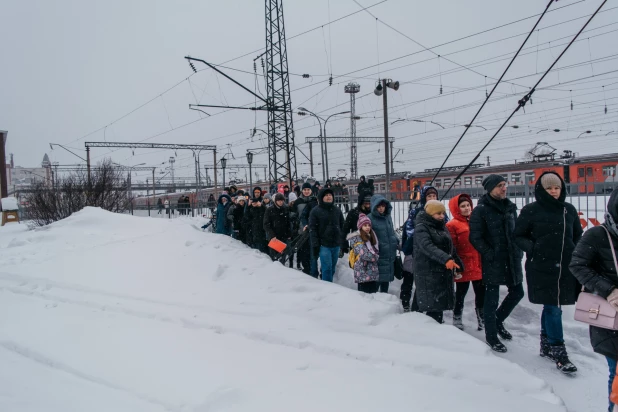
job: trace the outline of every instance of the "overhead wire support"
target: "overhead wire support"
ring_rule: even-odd
[[[602,8],[606,4],[607,0],[603,0],[603,1],[578,32],[559,55],[527,94],[518,101],[518,105],[489,140],[487,142],[476,155],[472,161],[464,168],[461,171],[453,181],[442,197],[443,200],[458,180],[465,174],[472,164],[474,164],[484,151],[494,139],[508,123],[511,119],[520,109],[524,107],[531,98],[536,89],[558,62],[564,55],[575,41],[581,34],[592,20]]]
[[[530,31],[525,39],[494,86],[489,94],[486,94],[486,98],[472,119],[467,125],[462,134],[444,160],[442,164],[432,179],[431,184],[434,182],[450,157],[464,137],[491,97],[512,65],[527,42],[549,9],[551,5],[555,0],[550,0],[542,14],[541,14],[533,27]]]

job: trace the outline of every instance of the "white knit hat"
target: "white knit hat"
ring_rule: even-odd
[[[297,200],[297,198],[296,194],[292,192],[293,193],[290,193],[288,197],[288,201],[289,203],[293,202]]]

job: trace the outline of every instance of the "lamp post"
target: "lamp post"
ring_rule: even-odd
[[[222,157],[221,160],[221,165],[223,173],[223,188],[225,191],[225,172],[227,159],[224,157]]]
[[[249,151],[247,151],[246,155],[247,161],[249,165],[249,192],[251,192],[253,188],[252,183],[252,167],[253,157],[253,153]]]
[[[175,176],[174,169],[175,159],[174,157],[170,157],[169,160],[170,168],[172,183],[172,189],[175,193]]]
[[[390,151],[388,131],[388,112],[387,93],[387,89],[390,88],[396,91],[398,90],[400,85],[398,81],[394,81],[390,79],[382,79],[381,83],[378,83],[374,91],[374,95],[378,96],[382,95],[383,99],[383,107],[384,129],[385,161],[386,193],[386,197],[389,198],[389,193],[391,192],[390,181]]]
[[[308,114],[318,119],[320,126],[320,138],[322,153],[322,166],[323,178],[324,182],[329,179],[327,147],[326,125],[329,119],[334,116],[338,115],[347,114],[351,111],[346,111],[337,113],[330,115],[325,119],[303,107],[300,107],[299,110],[298,115],[304,116],[304,115]],[[322,128],[322,121],[324,121],[324,125]]]

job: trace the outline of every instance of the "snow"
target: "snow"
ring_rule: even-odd
[[[522,302],[507,323],[515,336],[507,354],[495,356],[472,328],[472,290],[465,309],[466,334],[447,324],[441,325],[419,313],[402,314],[399,299],[392,294],[367,295],[357,292],[345,259],[339,262],[335,284],[319,281],[273,261],[228,237],[201,232],[202,218],[147,219],[87,208],[62,221],[30,231],[23,224],[0,227],[0,378],[0,411],[256,411],[367,411],[405,409],[424,411],[600,411],[606,406],[607,371],[602,358],[592,353],[587,338],[587,328],[570,320],[573,313],[565,308],[565,334],[573,362],[581,369],[576,378],[563,377],[551,363],[538,357],[539,307]],[[391,293],[398,293],[400,282],[392,282]]]
[[[0,200],[1,202],[2,210],[9,211],[18,210],[18,203],[16,198],[14,197],[6,197],[8,198],[3,198]]]

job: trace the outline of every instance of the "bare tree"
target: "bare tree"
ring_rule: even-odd
[[[114,167],[110,159],[106,159],[91,169],[90,180],[86,169],[81,169],[59,179],[57,183],[52,187],[43,182],[37,183],[26,197],[28,205],[27,214],[34,226],[43,226],[65,218],[87,206],[99,207],[112,212],[124,212],[129,208],[131,200],[128,194],[128,183],[122,171]]]

